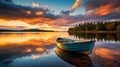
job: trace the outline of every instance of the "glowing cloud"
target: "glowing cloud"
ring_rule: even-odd
[[[0,26],[29,26],[31,25],[27,23],[19,20],[12,20],[8,21],[3,19],[0,19]]]
[[[43,52],[45,50],[42,48],[36,48],[36,51],[39,52]]]
[[[88,14],[91,14],[93,16],[93,15],[102,17],[101,16],[106,16],[109,15],[109,17],[112,17],[113,15],[116,16],[118,18],[119,16],[118,15],[120,14],[119,10],[120,10],[120,4],[119,5],[120,1],[119,0],[115,0],[114,3],[113,0],[100,0],[98,1],[98,0],[88,0],[88,2],[86,2],[85,7],[86,7],[85,9],[86,9],[86,11],[88,11],[88,12],[91,11],[91,13]],[[110,16],[110,15],[112,15]]]
[[[0,15],[0,19],[4,19],[6,21],[11,21],[12,21],[12,22],[13,23],[9,23],[10,24],[14,23],[13,22],[14,21],[15,25],[16,24],[18,23],[16,22],[15,21],[17,20],[21,22],[23,22],[27,24],[29,24],[29,27],[28,25],[24,25],[28,28],[31,28],[33,24],[34,25],[37,25],[37,27],[46,24],[50,26],[59,26],[64,25],[70,22],[73,22],[77,19],[70,19],[69,16],[71,12],[71,10],[69,11],[70,10],[66,11],[62,11],[61,14],[55,15],[57,14],[54,14],[52,10],[48,8],[50,7],[46,5],[43,7],[39,7],[39,4],[35,3],[32,3],[32,6],[34,7],[26,6],[18,5],[11,1],[11,2],[6,1],[8,0],[0,0],[0,3],[3,3],[1,4],[0,5],[0,9],[1,7]],[[7,23],[6,25],[9,24],[7,22],[5,23]],[[3,25],[3,23],[0,23],[1,24]],[[18,24],[18,25],[22,25],[20,24]],[[6,5],[8,6],[5,6]],[[6,12],[7,11],[9,12]]]
[[[120,8],[114,9],[112,9],[113,5],[112,4],[108,4],[104,6],[102,6],[98,9],[93,12],[97,15],[98,15],[102,16],[110,14],[113,12],[119,11],[117,10],[120,9]]]
[[[27,14],[31,14],[31,11],[26,11]]]
[[[37,7],[38,9],[39,5],[38,3],[32,3],[33,8],[34,7]]]
[[[40,15],[45,14],[41,11],[39,11],[35,13],[37,14],[35,15]]]
[[[81,0],[76,0],[75,4],[72,6],[72,11],[76,10],[80,5],[80,3],[83,1]]]

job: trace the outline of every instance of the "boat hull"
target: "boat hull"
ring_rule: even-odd
[[[93,53],[92,52],[94,45],[95,41],[89,41],[87,42],[80,42],[74,43],[70,43],[62,44],[64,43],[57,42],[57,46],[61,49],[69,51],[73,51],[82,53],[87,54]]]

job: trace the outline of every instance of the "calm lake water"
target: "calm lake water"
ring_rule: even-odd
[[[0,67],[76,67],[97,67],[120,67],[120,34],[69,34],[66,32],[40,32],[38,33],[0,33]],[[82,40],[87,39],[94,39],[96,40],[94,48],[92,54],[88,55],[89,56],[83,55],[72,53],[68,53],[56,47],[56,41],[55,41],[57,37],[62,37],[75,39],[79,40],[78,39]]]

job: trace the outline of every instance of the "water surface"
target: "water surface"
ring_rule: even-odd
[[[119,34],[116,34],[114,37],[113,35],[101,34],[94,35],[90,34],[83,35],[81,34],[76,34],[72,35],[67,33],[68,32],[39,32],[33,33],[27,32],[29,33],[0,33],[0,67],[73,67],[79,65],[85,65],[85,64],[89,66],[90,67],[119,67],[120,63],[120,45]],[[96,41],[95,46],[92,53],[88,56],[81,55],[75,54],[67,53],[56,48],[56,41],[55,41],[57,37],[62,37],[76,39],[95,39]],[[71,61],[72,60],[74,61]]]

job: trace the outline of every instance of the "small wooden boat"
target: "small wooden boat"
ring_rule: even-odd
[[[55,51],[57,56],[66,62],[68,62],[70,64],[74,65],[74,67],[93,67],[92,61],[91,60],[89,56],[88,55],[80,54],[82,53],[77,53],[69,51],[66,51],[61,49],[57,47]]]
[[[92,40],[87,41],[89,40],[82,41],[78,40],[74,40],[65,38],[57,38],[56,41],[57,41],[57,45],[59,48],[64,50],[77,52],[87,54],[87,55],[91,53],[92,53],[92,52],[94,45],[95,41],[90,41]]]

